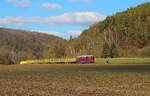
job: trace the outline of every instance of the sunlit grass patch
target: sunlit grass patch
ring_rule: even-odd
[[[150,63],[150,58],[105,58],[107,59],[102,58],[98,58],[98,60],[97,58],[95,62],[98,63],[104,63],[102,64],[107,63],[108,60],[110,64],[111,63]]]

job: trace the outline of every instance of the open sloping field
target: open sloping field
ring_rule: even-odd
[[[0,66],[0,96],[150,96],[150,64],[146,63],[148,64],[86,64],[80,65],[82,64],[73,65],[75,64],[69,65],[65,64],[59,65],[35,65],[16,65],[4,66]]]

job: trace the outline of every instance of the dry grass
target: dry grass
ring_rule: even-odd
[[[0,96],[150,96],[150,65],[148,64],[115,64],[109,65],[93,64],[89,65],[83,64],[85,65],[16,65],[4,66],[0,66]]]

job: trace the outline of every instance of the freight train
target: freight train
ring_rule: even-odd
[[[21,61],[20,64],[82,64],[87,63],[85,64],[94,63],[95,62],[95,58],[94,55],[80,55],[82,56],[78,56],[75,58],[55,58],[47,59],[37,60],[33,60]]]

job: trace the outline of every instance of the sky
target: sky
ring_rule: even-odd
[[[150,0],[0,0],[0,27],[1,27],[24,30],[35,31],[54,35],[67,39],[71,36],[75,37],[79,36],[82,32],[83,30],[88,29],[91,25],[104,20],[108,16],[110,16],[118,12],[121,12],[129,8],[134,7],[145,2],[150,2]]]

